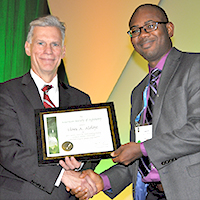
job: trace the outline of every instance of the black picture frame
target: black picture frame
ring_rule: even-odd
[[[57,165],[60,159],[64,159],[67,156],[74,156],[77,160],[84,161],[91,160],[104,159],[111,158],[110,153],[120,147],[120,141],[117,124],[116,116],[113,102],[108,102],[106,103],[93,104],[87,105],[75,106],[64,108],[57,108],[39,109],[35,110],[36,137],[37,137],[38,161],[38,166],[49,165]],[[108,124],[109,128],[109,131],[107,130],[111,136],[112,140],[112,145],[113,149],[107,151],[102,150],[101,152],[97,152],[93,151],[92,152],[82,153],[82,148],[80,145],[80,153],[70,154],[69,152],[73,146],[73,142],[65,141],[60,142],[58,138],[59,134],[57,132],[56,117],[47,117],[52,115],[52,114],[56,116],[63,112],[65,116],[70,119],[72,112],[79,114],[79,111],[87,111],[83,113],[87,113],[88,110],[96,113],[104,111],[100,109],[103,109],[107,111],[107,114],[104,115],[105,119],[107,117]],[[54,156],[48,155],[51,153],[47,153],[50,151],[51,147],[47,141],[47,137],[49,137],[49,128],[53,132],[54,136],[60,144],[58,145],[54,145],[54,150],[56,149],[55,146],[61,148],[61,142],[62,144],[62,151],[65,150],[67,155],[60,155],[55,154]],[[82,142],[84,147],[84,140],[80,141]],[[102,147],[103,145],[103,141],[99,141],[102,143]],[[46,135],[48,131],[48,136]],[[94,116],[97,117],[99,116]],[[90,134],[91,136],[91,131]]]

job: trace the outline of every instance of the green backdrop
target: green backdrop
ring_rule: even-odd
[[[49,13],[49,12],[46,0],[1,0],[0,3],[1,22],[0,31],[0,64],[0,82],[6,81],[9,79],[17,77],[22,75],[29,70],[30,64],[29,57],[25,53],[24,48],[24,44],[26,40],[26,36],[28,31],[28,26],[30,21],[38,17]]]

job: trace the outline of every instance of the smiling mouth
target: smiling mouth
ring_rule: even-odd
[[[140,45],[142,48],[147,49],[151,47],[154,41],[150,40],[146,41],[145,41],[140,44]]]
[[[40,59],[44,61],[51,62],[55,60],[56,59],[51,58],[53,59],[47,58],[42,58]]]

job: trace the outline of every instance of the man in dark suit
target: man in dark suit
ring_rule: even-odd
[[[146,4],[138,7],[133,14],[129,22],[130,29],[129,34],[133,45],[136,51],[148,61],[149,67],[149,74],[134,88],[131,98],[131,142],[122,146],[114,152],[112,154],[114,162],[123,163],[114,166],[99,176],[91,170],[85,171],[85,174],[89,174],[96,183],[98,191],[104,190],[112,199],[122,191],[122,190],[132,182],[134,186],[135,199],[141,199],[137,190],[136,183],[147,187],[147,196],[142,199],[155,200],[159,199],[178,200],[198,200],[200,195],[200,53],[193,53],[181,52],[172,46],[171,37],[173,36],[174,28],[173,24],[169,22],[165,11],[157,5],[152,5]],[[78,188],[72,192],[82,199],[88,195]],[[142,143],[135,139],[136,136],[141,139]],[[160,71],[159,75],[155,75],[154,71]],[[144,166],[145,161],[149,161],[148,165]],[[145,139],[144,134],[149,136]],[[156,95],[154,99],[152,93]],[[155,82],[158,87],[155,87]],[[155,81],[153,85],[153,78]]]
[[[64,37],[65,39],[65,28],[63,23],[59,21],[56,17],[50,15],[45,17],[36,19],[30,23],[30,28],[25,45],[26,54],[31,57],[31,70],[23,76],[6,82],[0,85],[0,199],[3,200],[26,200],[30,199],[37,200],[69,200],[77,199],[65,190],[65,185],[59,182],[62,180],[71,187],[73,183],[69,178],[73,176],[73,172],[62,170],[60,166],[49,166],[39,167],[38,163],[37,146],[34,110],[44,108],[43,102],[44,94],[42,88],[46,85],[52,86],[48,94],[55,107],[67,107],[77,105],[81,105],[90,104],[90,97],[86,94],[79,90],[63,83],[58,80],[57,74],[57,70],[60,63],[65,54]],[[83,168],[94,168],[97,163],[88,162],[84,164]],[[74,159],[67,161],[72,164],[72,170],[74,167],[73,162],[78,169],[81,164]],[[75,183],[82,184],[82,180],[74,176]]]

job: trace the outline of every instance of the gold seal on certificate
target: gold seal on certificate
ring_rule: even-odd
[[[117,122],[114,109],[114,105],[111,101],[106,103],[95,104],[76,106],[65,108],[57,108],[41,109],[35,110],[36,130],[37,141],[38,151],[38,162],[39,166],[46,165],[54,165],[58,164],[59,160],[63,159],[67,156],[74,156],[78,160],[82,161],[100,159],[111,158],[110,153],[116,150],[120,145],[119,135],[118,133]]]
[[[64,142],[62,145],[62,149],[65,151],[71,151],[73,148],[73,144],[71,142],[67,141],[68,142]]]

